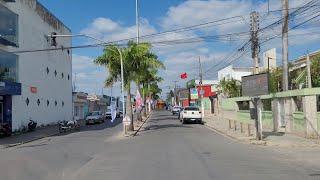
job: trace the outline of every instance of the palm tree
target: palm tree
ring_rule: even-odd
[[[134,50],[133,47],[121,48],[116,45],[111,45],[104,48],[103,53],[102,55],[96,58],[94,62],[99,65],[104,66],[108,71],[108,76],[105,81],[105,86],[108,87],[112,86],[115,82],[121,81],[121,69],[120,56],[118,52],[118,48],[122,53],[123,58],[124,74],[124,85],[127,92],[126,103],[126,115],[133,119],[132,105],[131,100],[131,83],[134,79],[134,71],[135,69],[133,65],[135,64],[134,59],[131,60],[132,54]],[[130,126],[129,130],[133,130],[133,123],[131,123]]]
[[[125,88],[127,92],[126,109],[126,115],[133,119],[132,105],[131,100],[131,83],[132,81],[136,82],[138,87],[140,86],[145,79],[146,74],[152,70],[160,68],[165,68],[161,61],[159,61],[156,55],[151,52],[151,45],[148,43],[143,43],[137,44],[129,40],[127,48],[121,48],[116,45],[111,45],[104,48],[102,55],[96,58],[94,62],[99,65],[105,66],[108,71],[108,76],[105,81],[105,86],[110,87],[116,82],[121,81],[120,77],[121,73],[120,67],[121,67],[119,54],[118,49],[122,52],[124,69],[124,82]],[[130,130],[133,130],[133,122],[130,125]]]

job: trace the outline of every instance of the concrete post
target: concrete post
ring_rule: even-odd
[[[280,109],[280,104],[279,99],[274,99],[272,100],[272,104],[273,120],[273,130],[274,132],[278,132],[279,128],[280,120],[281,116]]]
[[[302,98],[303,102],[303,109],[305,120],[305,134],[307,138],[314,138],[318,137],[317,126],[317,115],[316,96],[305,96]]]
[[[293,101],[291,97],[287,97],[289,98],[282,98],[282,104],[281,104],[283,109],[281,119],[282,117],[285,124],[285,128],[286,132],[292,132],[293,128]]]

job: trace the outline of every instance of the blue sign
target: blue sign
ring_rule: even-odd
[[[0,83],[0,95],[21,95],[21,83],[17,83],[8,81],[3,81],[1,82]]]

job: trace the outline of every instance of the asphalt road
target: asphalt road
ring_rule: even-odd
[[[92,126],[79,132],[44,139],[20,146],[0,151],[0,179],[9,180],[13,179],[34,180],[43,179],[61,180],[103,180],[107,179],[118,180],[203,180],[211,179],[220,180],[250,180],[295,179],[299,180],[306,179],[320,179],[320,171],[316,168],[297,163],[292,159],[276,153],[272,150],[252,145],[240,144],[213,132],[202,125],[192,124],[183,125],[167,111],[156,111],[140,133],[136,137],[128,138],[123,138],[120,134],[122,130],[122,124],[114,125],[108,124]]]

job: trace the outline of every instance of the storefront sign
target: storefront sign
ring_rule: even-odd
[[[37,87],[30,87],[30,92],[34,94],[38,93],[37,92]]]
[[[1,82],[0,83],[0,95],[21,95],[21,83],[17,83],[9,81],[3,81]]]
[[[191,88],[190,91],[190,99],[198,99],[198,92],[196,88]]]
[[[269,94],[269,75],[266,73],[261,73],[263,74],[259,74],[247,76],[242,77],[242,95],[245,96],[257,96]]]

